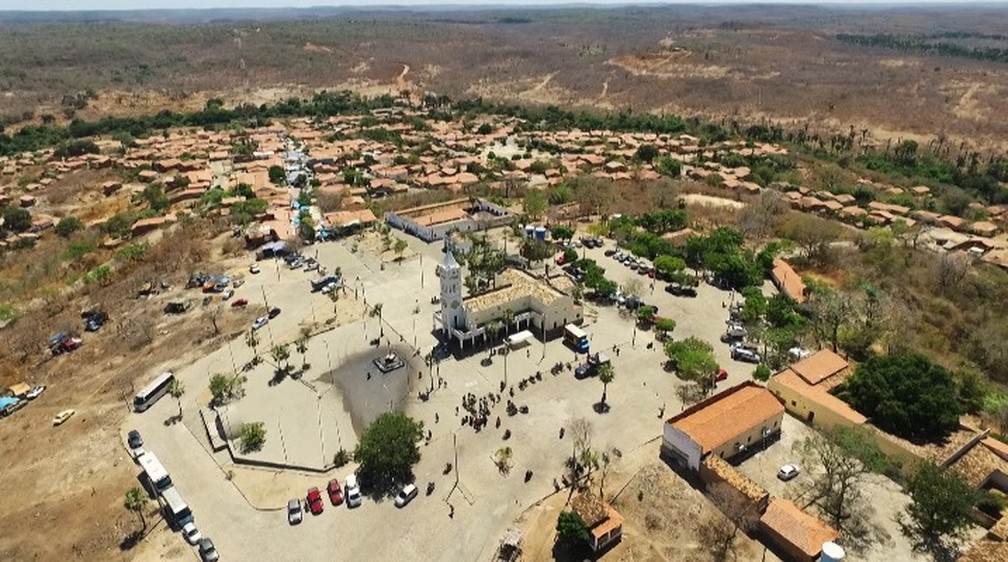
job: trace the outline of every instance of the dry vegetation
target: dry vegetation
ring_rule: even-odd
[[[5,93],[5,115],[97,118],[110,113],[151,113],[164,107],[194,110],[210,97],[223,97],[230,102],[260,103],[319,88],[349,88],[369,93],[409,91],[619,110],[672,112],[746,122],[770,119],[792,125],[839,129],[870,127],[876,137],[927,138],[937,134],[991,149],[1004,148],[1008,130],[1001,119],[1008,80],[1003,64],[950,57],[927,56],[848,44],[835,39],[836,33],[927,32],[940,17],[944,29],[983,32],[996,31],[1005,14],[980,8],[935,12],[830,10],[802,7],[713,9],[682,7],[609,10],[409,13],[358,13],[306,21],[215,23],[0,23],[0,92]],[[86,107],[73,109],[80,94]]]

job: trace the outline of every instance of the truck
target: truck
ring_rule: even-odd
[[[598,353],[588,355],[586,363],[579,365],[575,370],[575,378],[582,379],[596,375],[600,366],[610,363],[610,358],[604,354],[597,352]]]
[[[576,325],[574,324],[567,324],[564,328],[564,342],[576,352],[579,353],[587,353],[589,349],[589,340],[587,334]]]
[[[336,275],[328,275],[311,281],[311,288],[312,292],[317,292],[323,290],[326,286],[331,285],[338,284],[340,280],[340,277]]]
[[[161,491],[159,496],[161,506],[167,521],[172,528],[178,529],[189,523],[193,522],[193,515],[191,510],[175,487],[171,486]]]

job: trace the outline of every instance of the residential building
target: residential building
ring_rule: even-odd
[[[707,455],[714,455],[729,461],[756,446],[764,446],[767,442],[779,437],[784,410],[780,403],[768,390],[751,381],[746,381],[698,403],[666,421],[664,427],[661,455],[671,462],[694,471],[699,471],[701,462]]]
[[[846,360],[830,350],[821,350],[777,373],[768,381],[767,389],[780,400],[784,408],[793,415],[812,425],[825,429],[830,429],[838,425],[850,427],[863,424],[868,420],[840,399],[830,394],[830,390],[843,381],[849,373],[849,366]]]
[[[789,264],[780,258],[775,258],[773,262],[773,268],[771,272],[771,280],[780,291],[799,304],[805,302],[805,285],[801,278]]]
[[[773,498],[760,518],[760,529],[766,536],[789,560],[810,562],[818,559],[823,550],[825,544],[834,542],[839,536],[837,531],[819,519],[809,514],[789,500]]]
[[[586,492],[576,496],[572,502],[572,508],[575,513],[582,518],[589,528],[589,545],[593,552],[598,552],[619,541],[622,535],[622,529],[623,517],[610,505],[600,497],[590,492]]]

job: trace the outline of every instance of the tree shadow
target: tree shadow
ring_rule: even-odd
[[[141,531],[137,530],[129,534],[118,544],[121,551],[128,551],[133,548],[143,539],[144,535]]]
[[[598,414],[605,414],[609,412],[611,408],[609,404],[601,402],[597,402],[592,406],[594,411]]]
[[[177,414],[170,416],[164,420],[163,424],[167,427],[169,427],[182,421],[182,416]]]

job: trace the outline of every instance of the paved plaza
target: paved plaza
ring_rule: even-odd
[[[680,411],[675,390],[682,382],[662,369],[665,357],[652,332],[634,329],[634,323],[614,308],[586,304],[586,327],[594,349],[609,353],[617,375],[607,392],[608,413],[598,414],[592,406],[602,397],[602,385],[595,378],[576,380],[570,370],[550,375],[550,367],[558,362],[574,364],[575,354],[559,340],[534,344],[486,363],[488,349],[463,358],[448,358],[429,370],[421,358],[434,344],[431,297],[439,291],[434,269],[441,257],[440,246],[407,239],[415,254],[401,263],[384,264],[365,251],[351,252],[353,240],[310,247],[324,266],[341,268],[349,288],[338,302],[308,290],[309,274],[268,266],[239,290],[242,295],[262,295],[284,312],[260,331],[268,346],[297,339],[304,325],[324,322],[336,312],[343,324],[311,338],[305,360],[312,365],[301,380],[286,379],[271,387],[272,366],[262,365],[248,373],[247,394],[234,405],[246,421],[265,421],[268,444],[258,456],[308,468],[324,467],[339,448],[353,449],[356,442],[354,415],[374,416],[392,406],[423,422],[431,437],[421,447],[422,459],[414,470],[421,490],[432,481],[436,491],[397,511],[390,501],[367,499],[360,509],[333,507],[295,527],[287,526],[283,508],[289,498],[303,495],[308,484],[322,487],[331,478],[345,479],[353,465],[322,473],[249,467],[234,463],[227,452],[212,453],[197,411],[209,402],[208,375],[244,364],[253,354],[242,338],[188,366],[171,366],[189,389],[183,398],[184,424],[163,425],[178,408],[168,397],[145,413],[130,416],[123,429],[139,428],[149,449],[157,453],[191,507],[203,534],[212,537],[224,556],[231,558],[302,560],[332,548],[337,535],[341,559],[487,560],[504,531],[531,505],[554,493],[573,443],[560,437],[560,429],[579,417],[591,421],[595,449],[617,448],[626,453],[644,448],[657,456],[663,418]],[[713,343],[719,362],[731,373],[726,386],[748,378],[753,366],[732,361],[717,337],[724,331],[728,293],[703,285],[696,299],[673,298],[657,287],[643,297],[678,322],[674,337],[698,336]],[[378,374],[357,373],[362,403],[345,404],[353,379],[334,380],[329,374],[349,360],[385,350],[389,345],[413,347],[421,352],[390,387]],[[501,400],[492,406],[486,427],[478,432],[462,422],[466,412],[459,407],[467,393],[479,397],[500,394]],[[595,250],[587,250],[618,283],[638,275]],[[494,453],[504,445],[512,449],[512,470],[504,475],[493,462]],[[506,415],[505,404],[508,398],[528,408],[528,414]],[[382,303],[382,323],[365,312],[366,306]],[[543,378],[520,391],[518,382],[539,372]],[[457,464],[457,473],[443,474],[447,462]],[[291,365],[300,366],[301,356],[292,352]],[[428,400],[417,397],[434,386]],[[380,347],[368,343],[383,334]]]

